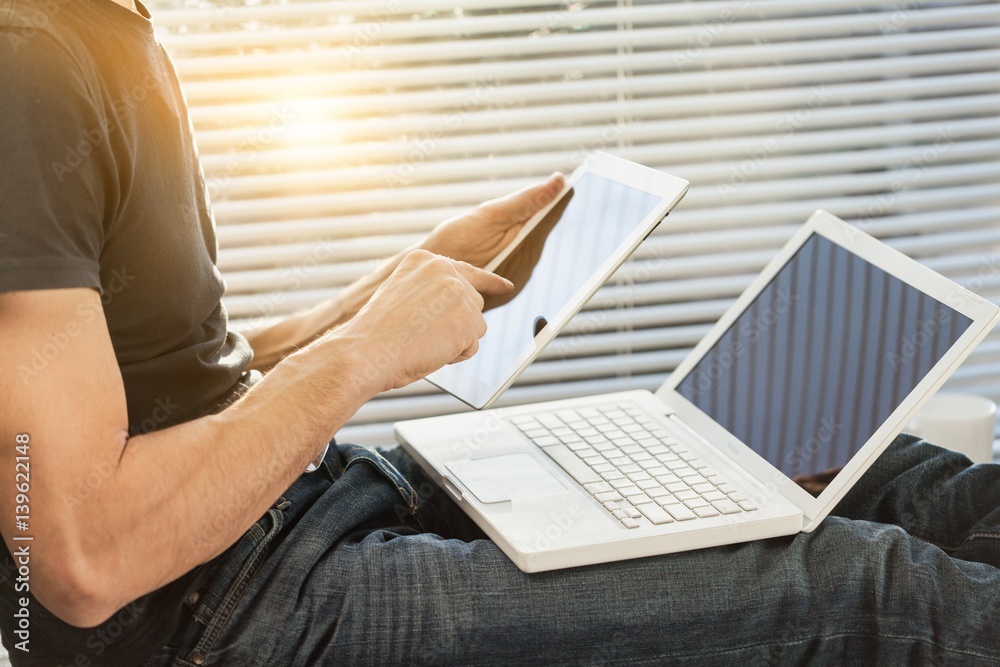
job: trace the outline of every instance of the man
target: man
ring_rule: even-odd
[[[474,355],[483,330],[483,296],[502,296],[512,285],[480,269],[561,186],[559,176],[442,224],[421,244],[316,308],[244,337],[227,330],[212,220],[181,91],[144,8],[127,0],[6,0],[0,12],[0,232],[0,365],[5,377],[0,389],[0,527],[6,548],[0,551],[0,630],[15,665],[625,664],[771,662],[996,664],[1000,651],[992,629],[1000,612],[1000,472],[920,442],[902,438],[815,534],[530,576],[517,570],[398,450],[385,458],[364,448],[326,444],[359,406],[383,390],[406,385],[445,364]]]

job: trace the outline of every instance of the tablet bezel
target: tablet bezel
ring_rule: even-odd
[[[491,271],[499,265],[579,180],[585,172],[658,197],[659,201],[645,218],[641,220],[609,257],[581,286],[504,371],[499,382],[489,385],[462,370],[460,365],[446,366],[427,376],[427,380],[475,409],[483,409],[491,405],[558,334],[654,229],[687,192],[689,183],[682,179],[600,151],[592,155],[566,179],[566,184],[560,196],[532,217],[509,246],[484,268]],[[478,354],[489,353],[481,349]]]
[[[673,410],[679,420],[686,424],[715,449],[765,484],[767,493],[779,493],[799,507],[804,514],[803,531],[812,531],[890,443],[899,431],[946,380],[951,373],[988,334],[1000,319],[1000,311],[997,306],[825,211],[820,210],[814,213],[673,372],[656,395]],[[796,253],[813,234],[819,235],[969,318],[972,322],[966,330],[868,439],[821,494],[814,497],[676,390],[679,385]]]

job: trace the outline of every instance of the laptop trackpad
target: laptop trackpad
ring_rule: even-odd
[[[482,503],[493,503],[563,493],[568,489],[533,457],[527,454],[521,453],[479,459],[454,461],[446,464],[449,469],[473,494]]]

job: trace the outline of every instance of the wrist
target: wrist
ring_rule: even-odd
[[[350,380],[352,389],[359,392],[365,402],[392,386],[391,358],[377,349],[371,336],[357,330],[357,326],[351,321],[332,331],[318,342],[328,350],[337,350],[328,358],[336,358],[341,374]]]

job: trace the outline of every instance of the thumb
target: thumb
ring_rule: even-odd
[[[496,200],[490,203],[504,218],[514,225],[525,221],[547,205],[562,192],[565,184],[564,176],[560,172],[556,172],[547,179],[534,185],[528,186],[511,194]]]

